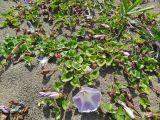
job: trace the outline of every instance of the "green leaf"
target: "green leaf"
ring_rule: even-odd
[[[77,51],[72,49],[67,52],[68,57],[72,57],[76,56],[77,53],[75,52]]]
[[[69,60],[65,61],[65,63],[66,67],[71,68],[72,64],[72,61],[70,60]]]
[[[104,49],[104,48],[97,44],[95,47],[96,50],[99,51],[103,51]]]
[[[104,59],[98,59],[97,62],[97,64],[101,67],[106,64],[106,60]]]
[[[91,47],[91,42],[87,41],[82,41],[84,42],[79,42],[78,44],[79,48],[83,49],[84,50],[85,50],[89,47]]]
[[[111,65],[113,61],[112,57],[108,56],[106,59],[106,66],[110,66]]]
[[[146,11],[154,8],[156,6],[151,5],[153,6],[146,7],[141,9],[135,10],[128,12],[127,11],[128,16],[129,14],[133,14]]]
[[[61,116],[61,112],[60,108],[56,107],[54,107],[53,111],[54,111],[56,118],[56,120],[60,120]]]
[[[15,21],[12,21],[12,25],[15,27],[19,26],[19,22],[17,20],[13,20]]]
[[[63,100],[62,103],[62,107],[65,111],[66,110],[69,108],[70,104],[71,103],[67,100]]]
[[[91,78],[93,79],[97,79],[98,78],[100,73],[99,74],[99,70],[97,70],[93,71],[90,75]]]
[[[58,5],[52,4],[50,4],[50,6],[52,9],[53,10],[57,9],[58,7]]]
[[[73,73],[71,72],[66,72],[68,73],[64,73],[61,78],[61,79],[63,82],[67,82],[73,79]]]
[[[154,38],[156,41],[160,41],[160,26],[156,26],[152,28],[152,32],[154,36]]]
[[[149,99],[145,97],[141,97],[139,100],[139,104],[145,109],[150,106],[150,103]]]
[[[122,107],[118,107],[117,114],[120,115],[125,115],[125,112],[123,108]]]
[[[129,5],[129,1],[127,0],[122,0],[122,3],[125,9],[126,10],[127,10]]]
[[[118,115],[117,113],[116,118],[117,116],[116,120],[125,120],[125,119],[124,115]]]
[[[86,76],[88,86],[89,85],[93,85],[94,82],[93,78],[89,77],[87,78]]]
[[[116,113],[116,111],[114,109],[113,105],[110,103],[104,103],[104,105],[103,103],[101,107],[103,112],[106,113],[104,112],[112,113]]]
[[[80,36],[84,36],[86,31],[84,28],[81,28],[78,34]]]
[[[145,81],[143,82],[142,83],[142,79],[139,86],[142,93],[144,93],[149,94],[150,92],[150,90],[149,83],[146,84]]]
[[[136,43],[138,44],[142,44],[146,41],[144,39],[138,38],[140,39],[136,39]]]
[[[7,22],[5,21],[1,22],[0,23],[0,28],[5,28],[7,26]]]
[[[44,105],[45,105],[45,101],[43,100],[39,102],[38,103],[38,107],[40,107]]]
[[[141,78],[141,74],[142,74],[140,70],[132,70],[131,73],[134,77],[140,79]]]
[[[126,15],[126,11],[124,3],[122,2],[121,6],[120,7],[121,14],[122,16]]]
[[[128,12],[132,10],[142,3],[144,0],[137,0],[127,9],[127,13]]]
[[[125,15],[127,11],[129,3],[129,1],[127,0],[122,0],[121,9],[122,16],[123,15]]]
[[[76,62],[81,63],[83,62],[83,58],[80,56],[76,56],[75,59]]]
[[[7,62],[4,58],[4,60],[0,61],[0,70],[2,66],[7,64]]]
[[[76,40],[71,40],[65,45],[67,49],[68,48],[74,48],[75,49],[78,45]]]
[[[79,78],[75,76],[73,80],[70,82],[72,86],[76,87],[80,87],[80,83]]]
[[[76,62],[72,62],[73,69],[74,67],[76,70],[80,70],[81,64],[80,64]]]
[[[33,57],[28,56],[24,56],[23,58],[27,64],[32,62],[33,58]]]
[[[118,81],[114,84],[119,88],[117,89],[126,89],[126,86]]]
[[[95,63],[97,59],[98,56],[97,55],[93,55],[89,57],[89,61],[93,63]]]
[[[125,112],[123,108],[122,107],[118,107],[118,109],[116,115],[116,120],[124,120],[125,116],[124,117],[125,113]]]
[[[63,83],[61,82],[56,82],[52,85],[52,89],[55,91],[59,92],[63,87]]]
[[[86,52],[85,52],[87,56],[91,56],[94,52],[95,54],[95,52],[94,48],[90,48],[86,49]]]
[[[140,69],[144,68],[145,66],[141,63],[137,63],[137,67]]]

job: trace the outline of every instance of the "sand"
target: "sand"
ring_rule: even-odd
[[[42,87],[44,87],[51,86],[52,82],[56,81],[59,77],[60,73],[58,72],[52,75],[52,77],[48,79],[43,80],[43,76],[38,73],[40,70],[40,66],[35,59],[33,63],[34,67],[32,68],[27,68],[24,63],[20,63],[16,65],[11,65],[6,71],[1,74],[0,79],[0,105],[8,105],[8,102],[11,100],[24,101],[26,105],[30,108],[28,114],[25,118],[25,120],[54,120],[54,116],[52,114],[48,109],[44,108],[38,108],[37,103],[42,99],[38,96],[38,92],[41,91]],[[66,113],[63,117],[63,119],[68,120],[109,120],[109,118],[104,118],[96,112],[91,113],[87,114],[81,114],[76,111],[73,110]],[[114,83],[113,78],[112,71],[113,70],[104,68],[101,72],[101,76],[100,76],[96,85],[98,89],[103,90],[104,93],[107,93],[106,87]],[[151,102],[151,108],[155,111],[159,111],[160,109],[159,107],[160,103],[160,98],[158,97],[151,91],[149,98]],[[4,29],[0,30],[0,42],[2,42],[4,38],[7,34],[14,35],[15,35],[15,30],[8,27]],[[15,4],[14,2],[3,1],[1,0],[0,3],[0,12],[1,14],[4,10],[8,10],[9,7]],[[120,74],[116,76],[118,80],[125,84],[127,84],[127,82],[124,77],[122,73],[120,71]],[[137,103],[139,98],[138,93],[134,93],[134,102]],[[109,96],[106,94],[104,94],[103,97],[103,101],[105,102],[109,101]],[[154,86],[159,87],[160,87],[160,84],[157,78],[153,83]],[[49,64],[48,67],[52,69],[56,69],[56,65],[54,64]],[[157,3],[152,2],[148,4],[154,4],[156,5],[155,10],[160,10],[160,6],[159,8]],[[139,112],[141,110],[140,109],[138,105],[136,107]],[[0,20],[2,20],[1,17]]]

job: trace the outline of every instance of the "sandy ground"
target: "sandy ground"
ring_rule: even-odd
[[[7,105],[9,100],[13,100],[24,101],[26,104],[26,106],[30,107],[28,115],[25,118],[25,120],[54,120],[53,116],[52,116],[51,112],[44,108],[41,108],[41,109],[37,107],[37,104],[40,99],[37,93],[45,86],[51,86],[51,83],[55,81],[59,77],[60,73],[56,72],[51,78],[45,79],[40,75],[37,73],[40,71],[40,67],[36,61],[36,59],[34,63],[33,62],[34,67],[31,69],[25,67],[24,63],[22,63],[15,65],[11,65],[0,77],[0,105],[2,104]],[[63,119],[68,120],[109,120],[108,118],[104,118],[96,112],[87,114],[80,114],[75,111],[69,111],[71,112],[67,112]],[[101,75],[99,78],[99,82],[96,83],[97,88],[103,90],[103,92],[106,93],[106,86],[113,84],[113,78],[112,73],[113,71],[109,69],[105,69],[101,70]],[[159,98],[151,91],[149,98],[151,101],[151,106],[154,111],[156,111],[160,110],[159,105],[160,107],[160,98]],[[14,35],[15,35],[15,30],[14,30],[10,28],[6,28],[2,30],[0,30],[0,42],[2,42],[4,38],[7,34]],[[9,2],[0,0],[0,13],[1,13],[5,10],[6,10],[11,6],[15,4],[10,2]],[[116,76],[118,80],[125,84],[127,84],[127,83],[122,74]],[[138,101],[138,95],[136,92],[134,95],[134,102],[137,103]],[[160,87],[158,80],[155,80],[153,83],[154,86],[159,87]],[[109,97],[105,94],[103,96],[103,101],[108,101]],[[49,67],[53,69],[57,69],[55,64],[50,64]],[[157,6],[154,8],[158,11],[160,8],[157,3],[154,3]],[[140,110],[139,106],[136,106],[137,110],[141,111]],[[153,3],[149,3],[149,4],[153,4]]]
[[[16,4],[13,2],[11,2],[0,0],[0,14],[3,13],[3,12],[9,10],[7,9],[11,7]],[[15,35],[16,34],[15,30],[12,29],[8,27],[2,30],[1,28],[0,33],[0,42],[2,42],[4,38],[7,34]],[[4,20],[2,19],[0,15],[0,21]]]

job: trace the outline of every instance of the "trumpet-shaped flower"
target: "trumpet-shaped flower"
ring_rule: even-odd
[[[72,98],[75,105],[78,109],[79,112],[84,112],[88,113],[91,112],[96,111],[99,106],[99,105],[102,95],[100,91],[96,89],[88,87],[82,87],[80,91]]]
[[[1,105],[0,108],[0,113],[1,111],[6,114],[7,114],[11,111],[10,110],[8,107]]]
[[[132,110],[128,107],[127,107],[125,103],[119,100],[118,102],[123,108],[129,116],[133,119],[135,119],[135,116]]]
[[[51,97],[56,99],[60,97],[61,94],[56,92],[39,92],[39,96],[42,97]]]

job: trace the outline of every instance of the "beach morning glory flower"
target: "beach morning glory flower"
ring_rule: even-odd
[[[51,97],[56,99],[60,97],[62,95],[60,93],[54,92],[39,92],[39,96],[42,97]]]
[[[101,91],[98,90],[93,88],[87,87],[82,87],[80,91],[72,98],[75,105],[78,109],[79,112],[84,112],[88,113],[91,112],[96,111],[99,106],[100,101],[102,96]]]
[[[119,100],[118,102],[123,108],[130,117],[130,118],[135,119],[135,116],[132,110],[128,107],[127,106],[125,103]]]
[[[7,114],[11,111],[10,110],[8,107],[1,105],[0,108],[0,113],[1,111],[6,114]]]

